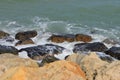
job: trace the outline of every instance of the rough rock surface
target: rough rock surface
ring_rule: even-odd
[[[4,53],[6,54],[0,54],[0,75],[4,73],[8,70],[13,67],[13,68],[19,66],[24,66],[37,67],[38,65],[36,62],[30,59],[19,58],[18,56],[8,53]]]
[[[41,68],[35,67],[16,67],[9,69],[6,73],[1,76],[0,75],[0,80],[86,80],[84,72],[82,71],[78,65],[72,62],[61,60],[63,61],[57,61],[44,66],[45,67],[39,67]]]
[[[21,41],[35,37],[37,35],[37,31],[33,30],[31,31],[19,32],[15,35],[15,39],[21,40]]]
[[[0,39],[5,38],[3,37],[8,37],[9,35],[9,34],[5,32],[0,30]]]
[[[105,51],[105,53],[119,60],[120,60],[120,47],[111,47],[109,50]]]
[[[115,61],[110,64],[106,65],[98,70],[97,70],[96,74],[97,73],[95,77],[95,80],[120,80],[120,61]]]
[[[25,39],[27,40],[19,41],[14,45],[16,46],[21,45],[32,44],[36,44],[31,40],[33,39]]]
[[[99,69],[105,65],[108,64],[107,62],[103,61],[94,53],[90,53],[89,55],[81,54],[82,55],[78,54],[73,54],[66,59],[66,60],[75,62],[76,63],[80,65],[82,69],[86,74],[86,76],[87,80],[94,80],[94,76],[97,74],[95,74],[97,69]]]
[[[76,41],[79,41],[88,42],[92,41],[92,37],[88,35],[82,34],[76,34],[75,37]]]
[[[92,51],[103,52],[107,50],[108,49],[103,43],[99,42],[95,42],[93,43],[79,43],[74,45],[74,47],[73,52],[76,53],[82,52],[87,51],[85,52]]]
[[[14,48],[16,47],[10,46],[0,45],[0,54],[7,53],[16,54],[14,55],[18,54],[18,49]]]

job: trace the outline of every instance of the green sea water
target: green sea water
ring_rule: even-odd
[[[87,33],[94,32],[97,34],[101,34],[107,36],[114,37],[118,39],[120,38],[120,0],[0,0],[0,29],[2,29],[6,31],[11,31],[9,32],[13,33],[16,31],[31,29],[42,30],[44,31],[64,33]]]

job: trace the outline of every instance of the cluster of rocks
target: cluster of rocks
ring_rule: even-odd
[[[50,41],[57,43],[61,43],[65,41],[70,42],[77,41],[81,41],[81,43],[78,43],[74,45],[73,50],[74,54],[66,56],[65,59],[66,60],[61,60],[55,57],[54,55],[56,54],[60,54],[67,48],[53,44],[48,44],[40,45],[18,49],[13,46],[10,46],[0,45],[0,80],[27,80],[25,79],[32,80],[119,80],[120,72],[120,47],[114,47],[108,48],[103,42],[108,43],[117,44],[113,42],[108,40],[105,40],[102,42],[90,42],[93,40],[91,36],[82,34],[74,34],[76,35],[71,34],[61,35],[57,35],[53,34],[47,39]],[[31,38],[35,38],[33,37],[37,36],[37,32],[33,30],[33,31],[18,32],[15,36],[15,39],[20,40],[14,45],[18,46],[16,45],[34,44],[34,43]],[[10,36],[10,34],[6,33],[7,32],[0,31],[0,39],[4,39],[7,41],[11,41],[13,40],[9,38]],[[29,59],[20,58],[17,56],[19,52],[23,52],[21,51],[26,51],[29,58]],[[42,60],[39,64],[38,62],[37,64],[36,59],[37,61]],[[95,52],[96,53],[91,53],[91,52]],[[114,75],[113,73],[114,71]]]

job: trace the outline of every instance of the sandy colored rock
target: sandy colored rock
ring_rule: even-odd
[[[82,69],[86,74],[87,80],[94,80],[94,76],[97,74],[95,74],[97,69],[98,69],[102,67],[107,64],[109,63],[106,62],[101,60],[96,54],[97,53],[90,53],[89,55],[81,54],[73,54],[66,59],[66,60],[75,62],[76,63],[80,65]]]
[[[84,73],[77,64],[76,64],[72,62],[61,60],[63,61],[57,61],[44,66],[45,67],[36,68],[38,67],[17,67],[9,69],[7,72],[0,77],[0,80],[87,80],[85,79],[85,75]]]
[[[97,73],[95,77],[95,80],[120,80],[120,61],[115,61],[110,64],[106,65],[98,70],[97,70],[96,74]]]
[[[5,72],[11,68],[19,66],[27,66],[34,67],[38,67],[38,64],[34,61],[30,59],[20,58],[18,56],[8,53],[4,54],[0,54],[0,75],[1,75]]]

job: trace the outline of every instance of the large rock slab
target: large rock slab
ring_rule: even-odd
[[[119,60],[120,60],[120,47],[111,47],[109,50],[105,51],[105,53]]]
[[[11,46],[0,45],[0,54],[7,53],[11,53],[17,55],[18,53],[18,51],[15,47]]]
[[[94,77],[96,74],[95,74],[97,69],[99,69],[105,65],[109,63],[106,62],[101,60],[96,54],[97,53],[91,53],[87,55],[85,54],[73,54],[66,59],[66,60],[74,62],[81,66],[82,70],[86,73],[87,80],[95,80]]]
[[[119,80],[120,78],[120,61],[115,61],[110,64],[106,65],[98,70],[97,69],[96,75],[94,79],[95,80]]]
[[[26,51],[29,57],[36,60],[40,60],[44,58],[45,56],[49,55],[54,56],[52,55],[57,54],[62,53],[62,52],[65,48],[57,45],[51,44],[44,44],[46,45],[41,45],[30,47],[20,49],[19,52]]]
[[[99,42],[95,42],[93,43],[79,43],[74,45],[73,53],[74,51],[74,53],[85,52],[91,51],[102,52],[106,51],[108,49],[103,43]]]
[[[84,72],[82,71],[78,65],[72,62],[61,60],[63,61],[57,61],[44,66],[44,67],[39,68],[33,67],[35,68],[31,67],[16,67],[9,69],[6,73],[1,76],[0,77],[1,80],[86,80]]]
[[[1,75],[11,68],[17,67],[20,66],[27,66],[34,67],[38,67],[38,64],[34,61],[30,59],[19,58],[18,56],[8,53],[4,53],[6,54],[0,54],[0,75]]]
[[[15,39],[21,40],[21,41],[35,37],[37,35],[37,31],[33,30],[31,31],[19,32],[15,35]]]

